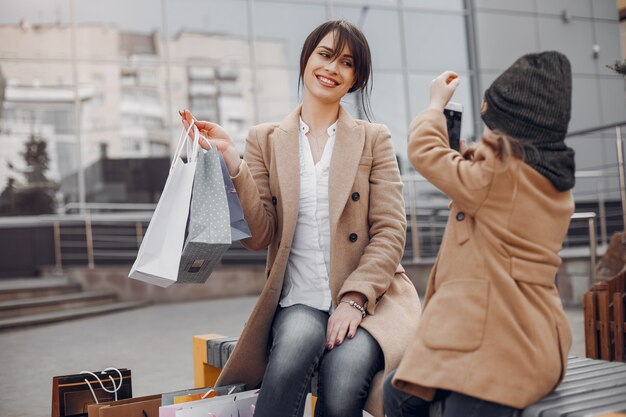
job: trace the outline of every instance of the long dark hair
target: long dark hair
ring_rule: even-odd
[[[310,56],[321,41],[328,33],[335,32],[334,43],[334,52],[331,59],[337,59],[347,44],[353,57],[353,65],[355,76],[355,84],[347,91],[349,93],[361,91],[360,98],[361,104],[366,116],[370,121],[371,110],[370,101],[372,70],[372,62],[370,49],[367,40],[359,28],[350,22],[343,20],[330,20],[318,26],[318,27],[311,32],[304,42],[300,58],[300,75],[298,83],[298,90],[303,80],[304,72]]]

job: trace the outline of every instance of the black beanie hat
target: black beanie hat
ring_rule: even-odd
[[[530,139],[563,140],[566,135],[571,113],[572,78],[570,63],[564,55],[555,51],[524,55],[496,79],[484,94],[485,101],[481,114],[484,123],[492,130],[497,129],[517,139]]]
[[[572,78],[570,62],[565,55],[555,51],[524,55],[496,79],[486,91],[481,111],[482,120],[491,130],[499,130],[524,144],[525,162],[550,180],[559,191],[571,189],[574,185],[574,151],[565,145],[564,141],[571,115]]]

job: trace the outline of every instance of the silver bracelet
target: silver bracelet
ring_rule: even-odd
[[[348,304],[359,311],[361,314],[363,319],[364,318],[365,318],[367,314],[367,313],[364,307],[352,300],[341,300],[342,303],[346,303]]]

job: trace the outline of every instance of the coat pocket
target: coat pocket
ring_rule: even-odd
[[[545,263],[531,261],[515,257],[511,257],[511,275],[515,280],[531,284],[535,284],[550,287],[554,286],[556,275],[558,270],[558,266],[552,265]]]
[[[424,327],[423,339],[426,346],[432,349],[440,349],[467,352],[475,350],[481,345],[484,334],[489,294],[489,281],[474,279],[447,282],[437,289],[424,311],[421,319]]]

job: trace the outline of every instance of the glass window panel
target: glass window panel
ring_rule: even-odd
[[[590,21],[583,21],[577,20],[565,23],[559,18],[553,18],[541,17],[538,19],[539,27],[540,50],[557,50],[565,54],[571,62],[572,66],[572,72],[580,74],[596,74],[596,63],[593,58],[592,50],[593,42],[593,29]]]
[[[477,16],[477,38],[480,66],[481,70],[503,70],[507,68],[520,56],[526,53],[537,51],[538,43],[534,17],[508,15],[495,13],[479,12]]]
[[[565,10],[570,16],[577,17],[591,17],[591,9],[590,0],[552,0],[548,1],[537,1],[537,9],[539,13],[547,13],[561,15]]]
[[[600,95],[602,99],[602,123],[605,124],[621,122],[626,122],[625,80],[621,77],[616,77],[612,79],[604,78],[600,79]]]
[[[569,127],[570,132],[587,128],[595,127],[601,125],[600,107],[598,101],[598,84],[596,78],[582,77],[574,75],[572,89],[572,115]]]
[[[377,72],[375,75],[371,98],[371,105],[373,113],[373,121],[379,123],[385,124],[390,130],[393,141],[396,154],[406,160],[406,142],[408,125],[406,112],[405,97],[406,89],[401,72]]]
[[[332,2],[332,7],[346,5],[372,6],[383,6],[396,7],[398,3],[398,0],[337,0]]]
[[[475,0],[475,7],[479,9],[496,9],[506,11],[512,11],[533,12],[535,11],[534,7],[535,1],[504,0]],[[501,25],[500,28],[507,28],[507,25]]]
[[[596,21],[594,25],[596,30],[597,42],[600,48],[597,60],[600,64],[599,66],[601,74],[614,75],[616,74],[612,71],[604,66],[608,64],[612,64],[616,61],[622,59],[621,53],[620,34],[619,24],[616,22],[602,22]]]
[[[31,24],[43,24],[66,23],[70,21],[70,2],[67,0],[51,2],[43,2],[40,0],[22,0],[18,1],[2,1],[2,13],[0,13],[0,24],[16,24],[23,20]]]
[[[601,192],[605,200],[619,201],[619,183],[617,171],[617,160],[615,152],[615,136],[604,132],[598,132],[588,135],[566,139],[567,143],[576,150],[576,165],[577,173],[584,174],[577,177],[574,192],[574,196],[577,202],[586,201],[598,201]],[[602,175],[588,176],[592,171],[605,171]],[[609,217],[617,216],[607,213]]]
[[[204,33],[219,34],[226,34],[232,36],[243,38],[248,38],[248,12],[246,0],[168,0],[168,7],[169,31],[171,36],[173,36],[182,31],[199,31]]]
[[[401,49],[398,26],[399,22],[398,10],[388,10],[348,7],[333,7],[334,14],[333,18],[345,19],[359,26],[360,26],[368,41],[372,56],[374,70],[380,69],[387,70],[391,69],[396,70],[401,68]]]
[[[405,25],[408,66],[412,70],[436,71],[440,72],[447,69],[453,69],[457,71],[462,71],[468,67],[467,58],[465,28],[464,18],[460,15],[448,15],[428,14],[413,12],[405,12]]]
[[[459,11],[459,12],[464,11],[463,0],[404,0],[403,5],[407,8],[417,8],[437,10],[442,10]]]
[[[297,72],[284,67],[282,68],[262,68],[257,71],[257,84],[256,89],[258,104],[259,122],[280,121],[293,110],[299,101],[297,93]]]
[[[619,17],[616,2],[613,0],[589,0],[592,5],[593,9],[593,13],[595,18],[609,19],[613,20],[618,21]]]
[[[284,43],[287,51],[286,59],[290,67],[298,67],[302,46],[306,38],[313,29],[326,20],[326,11],[324,5],[299,4],[292,4],[280,2],[255,2],[255,32],[258,40],[271,40]],[[260,57],[258,62],[262,62]]]
[[[161,2],[156,2],[153,0],[133,0],[132,5],[126,0],[109,0],[105,1],[95,0],[82,0],[76,2],[76,12],[77,22],[82,25],[86,23],[98,25],[102,27],[112,26],[115,30],[143,33],[150,33],[154,31],[162,32],[162,13]],[[175,10],[168,10],[170,14]]]

